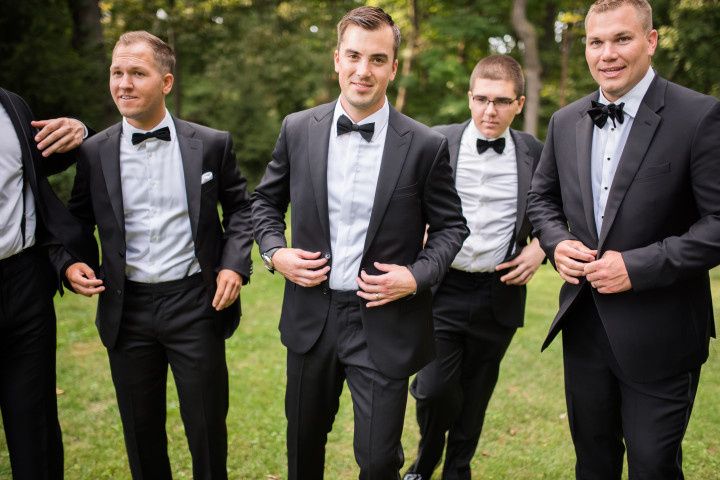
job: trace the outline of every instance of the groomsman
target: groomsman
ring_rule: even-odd
[[[56,402],[56,319],[52,297],[63,285],[53,271],[48,256],[49,250],[61,244],[69,251],[91,258],[97,253],[92,243],[82,241],[81,229],[53,192],[46,177],[65,169],[75,162],[74,149],[80,145],[88,132],[79,120],[64,118],[36,121],[29,107],[20,96],[0,87],[0,406],[12,473],[14,480],[63,479],[63,447]]]
[[[171,480],[165,428],[167,366],[171,366],[177,387],[181,413],[193,463],[194,479],[226,479],[228,387],[224,340],[233,333],[240,319],[239,289],[250,279],[252,230],[245,179],[238,172],[230,134],[174,118],[166,109],[165,98],[172,88],[175,58],[171,47],[155,36],[142,31],[124,33],[115,45],[110,70],[110,92],[124,120],[93,137],[82,146],[69,209],[82,222],[89,235],[97,224],[103,262],[99,269],[69,255],[57,262],[75,291],[89,296],[100,292],[96,323],[108,354],[124,432],[131,472],[134,479]],[[218,201],[222,207],[223,218],[218,217]]]
[[[669,82],[654,71],[650,64],[658,43],[658,33],[652,26],[652,8],[646,0],[598,0],[591,6],[585,19],[586,35],[585,54],[590,72],[600,88],[553,114],[547,138],[528,201],[528,213],[544,249],[565,282],[560,291],[560,306],[543,348],[562,330],[565,382],[569,421],[577,459],[576,476],[580,479],[621,479],[625,449],[631,479],[675,480],[683,478],[681,443],[691,415],[701,367],[707,358],[709,339],[715,332],[708,270],[720,264],[720,101]]]
[[[401,438],[407,395],[408,378],[433,358],[430,288],[444,275],[467,233],[448,163],[447,141],[438,133],[397,112],[387,101],[386,90],[397,72],[400,31],[388,14],[376,7],[360,7],[347,13],[338,24],[338,44],[333,58],[341,92],[337,101],[286,116],[267,171],[253,194],[253,218],[256,238],[267,267],[281,273],[287,279],[280,323],[281,339],[288,350],[286,402],[289,480],[315,480],[323,478],[326,440],[335,416],[344,381],[352,393],[355,423],[354,448],[362,479],[397,480],[403,461]],[[290,204],[292,248],[287,246],[285,234],[285,214]],[[423,250],[426,224],[429,236]]]
[[[530,238],[531,226],[524,212],[532,175],[542,151],[542,145],[534,136],[509,128],[515,116],[521,112],[524,102],[524,78],[520,65],[511,56],[493,55],[479,61],[471,74],[468,101],[471,118],[463,123],[434,127],[448,138],[451,168],[470,232],[433,298],[434,339],[437,357],[418,373],[410,389],[417,402],[417,417],[421,435],[417,458],[406,474],[404,480],[429,480],[442,457],[447,435],[447,446],[442,476],[446,480],[469,480],[471,476],[470,464],[480,437],[486,410],[498,378],[500,363],[517,328],[523,325],[527,284],[545,257],[537,239]]]

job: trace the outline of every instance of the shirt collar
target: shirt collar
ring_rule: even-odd
[[[377,111],[357,123],[359,125],[363,125],[369,123],[375,123],[375,127],[373,136],[373,140],[375,140],[388,122],[389,118],[389,103],[386,96],[383,106]],[[340,116],[344,115],[353,121],[342,106],[340,99],[338,98],[335,107],[331,134],[336,137],[337,133],[337,121]]]
[[[122,135],[126,142],[131,142],[132,134],[137,133],[142,133],[142,134],[159,129],[159,128],[168,127],[171,135],[171,141],[176,138],[175,125],[169,112],[166,108],[164,118],[155,126],[148,130],[139,129],[133,126],[128,122],[127,118],[123,117],[122,124]],[[140,146],[144,144],[144,142],[134,146],[140,149]]]
[[[641,102],[654,78],[655,74],[654,70],[650,67],[644,77],[628,92],[614,102],[610,102],[604,95],[601,88],[598,102],[605,105],[612,103],[618,104],[620,103],[624,103],[623,112],[634,118],[635,118]]]

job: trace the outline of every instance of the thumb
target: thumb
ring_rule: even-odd
[[[89,279],[95,279],[95,274],[93,269],[86,264],[83,263],[79,265],[79,268],[82,274]]]

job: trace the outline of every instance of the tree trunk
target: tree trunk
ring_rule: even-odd
[[[105,53],[102,27],[101,22],[101,12],[98,0],[68,0],[68,4],[73,20],[73,31],[71,43],[73,48],[80,53],[82,57],[97,66],[92,71],[93,78],[89,79],[92,83],[107,84],[108,60]],[[116,117],[117,112],[110,96],[106,95],[102,108],[102,120],[105,125],[110,125]]]
[[[417,0],[413,0],[409,2],[409,17],[412,25],[407,42],[407,47],[404,53],[404,57],[400,79],[401,81],[409,77],[411,73],[413,61],[417,53],[419,42],[419,21],[418,4]],[[406,85],[401,84],[399,88],[395,104],[395,108],[401,113],[406,102],[407,90]]]
[[[524,46],[522,51],[526,84],[526,98],[523,131],[537,136],[539,112],[540,92],[542,84],[540,76],[542,72],[537,39],[537,33],[533,25],[528,21],[526,13],[527,0],[513,0],[513,6],[511,20],[513,26]]]

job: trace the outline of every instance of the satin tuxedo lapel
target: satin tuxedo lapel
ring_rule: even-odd
[[[584,110],[576,124],[576,152],[578,179],[582,197],[582,202],[587,224],[587,230],[592,240],[593,245],[597,245],[598,240],[594,217],[594,204],[592,190],[591,167],[591,155],[594,124],[591,118]],[[596,93],[595,100],[600,95]]]
[[[377,232],[396,186],[405,162],[412,137],[412,132],[402,124],[402,118],[391,105],[389,113],[388,127],[373,205],[367,233],[363,250],[363,255],[365,255]]]
[[[448,141],[449,161],[453,174],[453,178],[456,179],[457,166],[459,159],[459,151],[463,133],[469,124],[471,120],[468,120],[462,123],[458,129],[453,128],[446,136]]]
[[[193,241],[197,243],[197,236],[199,220],[201,193],[203,161],[203,143],[201,139],[195,137],[196,132],[194,128],[188,123],[173,117],[176,129],[182,159],[185,187]]]
[[[658,112],[664,107],[664,95],[667,85],[667,81],[657,76],[640,104],[637,114],[630,131],[613,180],[605,209],[603,222],[600,234],[598,249],[601,250],[610,229],[620,206],[643,160],[661,120]]]
[[[517,169],[517,209],[514,236],[516,241],[526,217],[525,213],[526,209],[527,193],[529,191],[532,175],[532,170],[533,160],[531,156],[529,147],[522,137],[514,131],[510,130],[511,135],[515,146]]]
[[[330,133],[332,129],[332,122],[335,103],[331,103],[315,113],[308,125],[308,165],[319,218],[323,231],[323,235],[327,245],[330,246],[327,180],[328,150]]]
[[[116,124],[107,131],[99,150],[100,161],[108,195],[118,227],[122,234],[121,238],[125,239],[125,232],[124,211],[120,171],[120,150],[121,124]]]
[[[18,138],[22,154],[22,164],[25,171],[25,179],[30,182],[32,189],[36,190],[36,175],[35,166],[33,160],[32,151],[27,139],[34,137],[30,124],[30,119],[21,115],[11,98],[4,89],[0,88],[0,102],[10,118]]]

